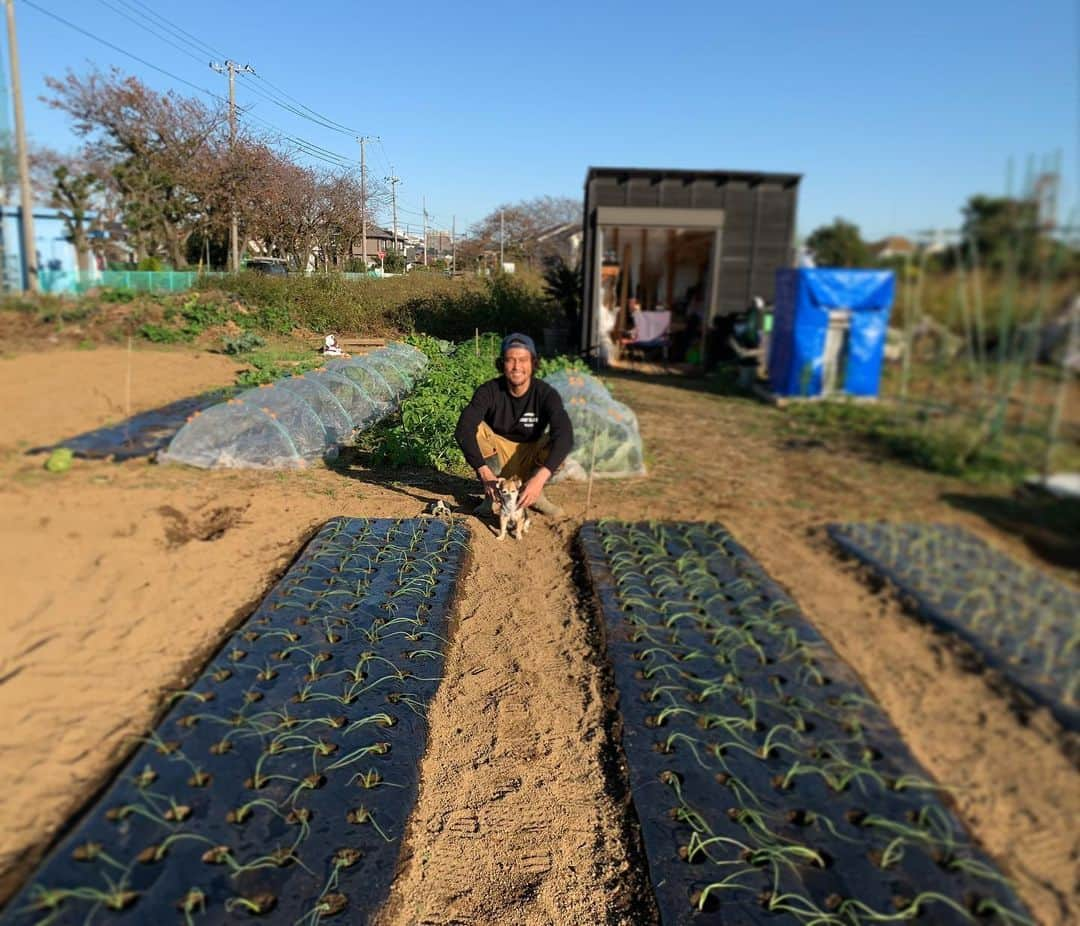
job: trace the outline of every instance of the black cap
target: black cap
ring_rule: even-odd
[[[535,344],[532,338],[527,335],[519,333],[511,333],[504,338],[501,345],[500,355],[504,357],[508,350],[514,347],[520,347],[529,351],[535,361],[538,357]]]

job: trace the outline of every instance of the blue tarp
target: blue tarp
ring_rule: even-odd
[[[774,320],[769,357],[770,386],[775,395],[821,395],[826,337],[830,310],[847,309],[851,312],[846,363],[840,387],[845,394],[861,396],[877,396],[890,312],[894,296],[895,280],[893,271],[832,269],[786,269],[777,271]]]

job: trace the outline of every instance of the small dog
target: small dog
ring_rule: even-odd
[[[499,508],[500,528],[496,538],[500,540],[506,538],[508,525],[514,538],[519,541],[530,525],[527,508],[518,505],[518,500],[521,488],[521,480],[515,476],[508,479],[500,478],[496,481],[496,491]]]
[[[453,515],[450,509],[443,500],[439,499],[430,503],[427,509],[421,515],[421,517],[449,520],[453,520]]]

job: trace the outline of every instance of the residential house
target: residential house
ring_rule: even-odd
[[[876,259],[883,260],[893,258],[913,257],[917,251],[916,245],[907,238],[900,236],[889,236],[882,240],[871,244],[870,248]]]
[[[568,265],[572,267],[577,266],[580,260],[584,231],[582,222],[575,221],[555,225],[542,230],[533,241],[535,259],[542,261],[548,257],[559,257]]]
[[[380,252],[403,251],[407,248],[408,242],[407,236],[399,231],[396,240],[392,231],[372,224],[367,228],[366,248],[369,261],[378,263]],[[363,244],[358,241],[353,245],[351,257],[355,259],[363,258]]]

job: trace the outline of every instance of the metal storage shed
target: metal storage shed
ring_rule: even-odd
[[[594,356],[599,347],[602,282],[617,264],[625,265],[624,253],[629,253],[633,241],[635,268],[620,266],[619,273],[629,273],[630,286],[621,282],[617,300],[619,312],[625,313],[627,294],[636,295],[646,310],[659,304],[701,316],[706,332],[715,317],[744,311],[754,295],[772,301],[775,270],[793,265],[797,196],[801,175],[757,172],[595,167],[588,170],[585,185],[584,224],[584,295],[580,344],[582,352]],[[676,236],[681,236],[702,253],[700,280],[679,277],[671,265],[649,275],[645,271],[649,233],[656,239],[655,230],[666,230],[668,253]],[[691,298],[698,304],[688,309]]]

